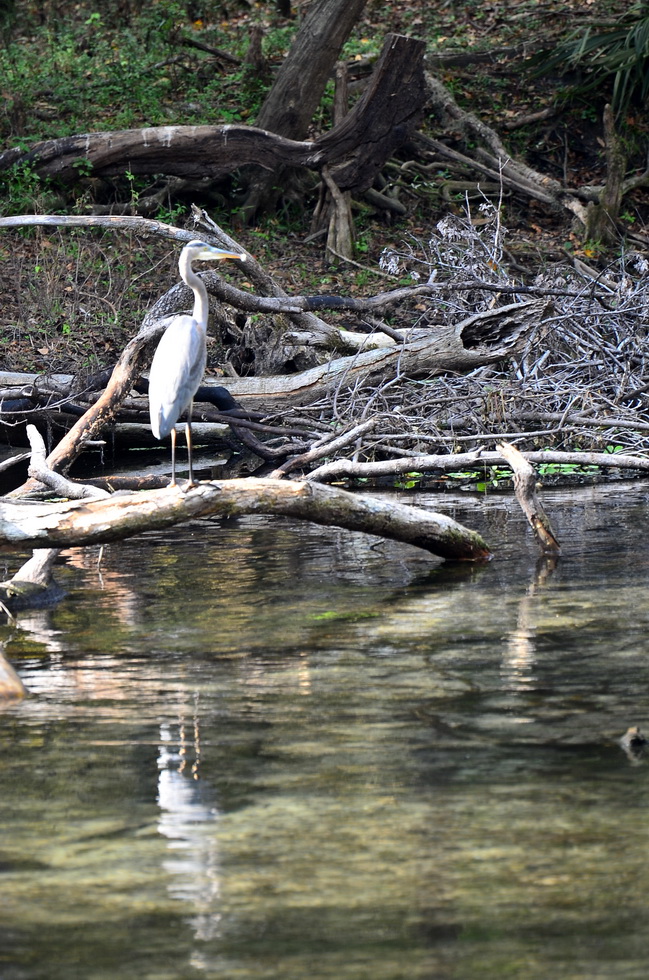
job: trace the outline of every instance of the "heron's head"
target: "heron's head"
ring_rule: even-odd
[[[200,240],[194,240],[185,245],[181,254],[181,258],[185,258],[188,262],[213,260],[220,261],[230,259],[246,261],[246,253],[237,253],[221,249],[210,245]]]

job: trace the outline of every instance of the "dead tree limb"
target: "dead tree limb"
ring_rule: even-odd
[[[79,181],[79,161],[84,162],[93,177],[109,177],[123,174],[126,167],[134,174],[164,174],[188,178],[220,178],[243,166],[254,164],[272,172],[286,166],[307,168],[318,171],[325,165],[329,165],[340,191],[365,189],[399,145],[405,141],[418,123],[425,98],[423,79],[424,42],[397,35],[388,35],[368,89],[343,122],[316,140],[305,142],[295,141],[265,130],[241,125],[209,126],[170,126],[108,132],[89,133],[39,142],[28,151],[13,149],[0,153],[0,172],[21,164],[29,166],[41,177],[52,177],[64,182]]]
[[[289,459],[269,475],[274,478],[280,478],[286,474],[311,462],[338,451],[353,442],[358,440],[364,434],[374,429],[377,423],[377,419],[369,419],[354,427],[350,430],[339,436],[329,434],[318,440],[303,454]]]
[[[113,421],[116,413],[123,400],[131,390],[135,381],[145,366],[148,349],[151,342],[160,335],[163,329],[163,322],[147,318],[141,330],[127,345],[114,368],[109,384],[94,404],[76,423],[66,434],[46,460],[48,468],[60,472],[65,472],[83,448],[85,442],[96,439],[106,424]]]
[[[256,261],[239,242],[232,238],[201,209],[193,207],[193,219],[215,239],[213,243],[232,250],[246,253],[246,276],[254,284],[257,294],[237,289],[213,272],[202,274],[208,289],[214,296],[244,312],[259,313],[281,313],[289,315],[327,310],[333,311],[374,312],[386,311],[406,301],[439,294],[444,287],[435,282],[404,286],[368,297],[357,297],[330,295],[304,296],[289,296]],[[132,231],[144,234],[155,234],[184,244],[196,237],[194,232],[139,216],[111,215],[46,215],[26,214],[0,217],[0,228],[37,227],[98,227]],[[490,282],[469,276],[466,281],[453,284],[453,289],[461,292],[480,289],[507,294],[568,297],[581,295],[580,290],[558,289]],[[178,308],[176,294],[170,291],[167,306],[159,315],[165,315],[172,309]],[[182,283],[171,289],[182,291],[185,287]]]
[[[558,181],[533,169],[509,152],[495,131],[473,113],[465,111],[457,104],[450,91],[434,76],[427,73],[425,77],[429,102],[442,124],[460,133],[464,138],[478,144],[471,156],[446,145],[443,141],[418,134],[417,141],[442,157],[483,174],[522,196],[532,198],[558,211],[564,209],[571,213],[583,228],[583,237],[609,242],[616,241],[615,226],[623,197],[632,190],[649,182],[649,168],[642,174],[625,180],[626,158],[623,145],[615,131],[614,118],[609,105],[605,108],[603,120],[607,162],[607,177],[605,186],[585,186],[574,188],[564,186]]]
[[[553,530],[550,520],[536,492],[536,472],[531,464],[513,445],[504,443],[497,447],[512,469],[514,476],[514,486],[517,499],[533,531],[541,552],[545,556],[560,556],[561,548]]]
[[[526,303],[512,304],[470,317],[458,324],[438,328],[410,342],[333,360],[328,363],[294,375],[265,378],[246,378],[227,382],[226,386],[235,398],[251,405],[263,404],[265,408],[281,405],[304,405],[324,395],[331,394],[341,386],[348,387],[362,380],[428,376],[446,371],[467,371],[478,366],[499,361],[510,356],[518,350],[531,331],[540,324],[549,308],[545,301],[532,301]]]
[[[474,561],[488,560],[490,552],[481,536],[443,515],[322,485],[302,482],[253,478],[201,484],[186,493],[177,488],[111,496],[104,500],[41,503],[0,499],[0,544],[45,548],[81,546],[126,538],[153,529],[158,529],[200,517],[238,515],[260,513],[284,516],[376,535],[409,544],[447,559]]]
[[[327,238],[327,254],[351,259],[353,253],[353,246],[354,234],[350,192],[341,192],[334,180],[327,167],[323,167],[321,173],[331,198],[331,210]],[[329,259],[326,264],[330,264]]]
[[[28,424],[27,433],[31,447],[31,461],[28,472],[30,478],[50,488],[55,494],[73,499],[102,498],[109,496],[108,491],[89,485],[74,483],[67,479],[61,474],[52,470],[47,462],[45,444],[40,434],[34,425]]]
[[[441,156],[477,170],[492,179],[526,197],[531,197],[557,210],[566,209],[586,226],[586,208],[578,198],[577,192],[563,186],[557,181],[532,169],[508,151],[496,133],[474,114],[461,109],[448,89],[434,76],[426,74],[426,82],[430,105],[436,113],[442,124],[459,132],[462,136],[478,143],[473,156],[461,153],[440,141],[418,135],[418,140]]]
[[[272,276],[267,273],[260,263],[219,225],[203,210],[192,204],[192,216],[195,226],[207,231],[217,246],[236,252],[246,252],[246,264],[245,271],[246,279],[250,281],[258,294],[264,297],[274,297],[280,300],[285,300],[288,306],[292,305],[292,300]],[[329,333],[332,328],[313,313],[306,309],[287,314],[293,324],[300,330]]]
[[[309,480],[323,482],[349,477],[376,478],[386,476],[396,476],[414,472],[448,472],[468,470],[501,465],[508,461],[501,452],[476,450],[464,453],[433,454],[421,454],[368,462],[342,458],[324,464],[307,474]],[[524,458],[535,464],[546,464],[590,466],[597,466],[603,469],[617,468],[649,473],[649,458],[620,453],[568,452],[546,450],[536,452],[524,452]]]

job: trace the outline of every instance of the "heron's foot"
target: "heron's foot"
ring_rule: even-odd
[[[194,488],[199,486],[199,481],[193,480],[182,481],[180,484],[174,477],[168,484],[168,488],[178,488],[180,492],[185,493]]]

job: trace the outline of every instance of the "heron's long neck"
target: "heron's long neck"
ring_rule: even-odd
[[[189,262],[184,262],[180,270],[181,276],[185,283],[192,289],[194,296],[193,319],[197,322],[201,329],[205,330],[205,325],[207,324],[209,309],[209,304],[207,290],[202,280],[193,270]]]

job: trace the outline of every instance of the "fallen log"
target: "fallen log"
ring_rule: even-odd
[[[266,409],[289,405],[294,406],[304,405],[318,398],[329,395],[342,386],[348,388],[360,382],[381,381],[396,377],[428,377],[447,371],[465,372],[479,366],[497,362],[516,353],[534,328],[540,325],[549,310],[547,301],[535,301],[512,304],[477,314],[453,325],[437,327],[412,341],[333,360],[327,363],[293,375],[226,380],[222,383],[236,399],[251,407],[262,405]]]
[[[614,130],[613,118],[608,105],[604,111],[604,133],[606,142],[607,176],[604,186],[567,187],[548,175],[536,171],[507,150],[496,132],[474,114],[461,108],[456,102],[450,90],[431,74],[426,73],[426,85],[429,98],[429,107],[437,116],[440,123],[455,134],[459,132],[471,149],[464,154],[440,141],[417,133],[416,141],[437,156],[482,174],[518,194],[539,201],[551,210],[565,209],[583,228],[583,237],[597,240],[611,238],[616,241],[615,224],[622,199],[631,191],[649,182],[649,169],[625,179],[625,160],[623,150]],[[543,117],[539,112],[529,117],[528,122]]]
[[[252,163],[272,172],[282,167],[305,167],[319,172],[325,165],[334,169],[334,177],[340,190],[362,190],[371,185],[375,177],[398,146],[406,140],[418,122],[426,98],[423,71],[424,42],[398,35],[387,36],[368,89],[343,122],[314,141],[294,141],[265,130],[243,125],[203,126],[167,126],[109,132],[89,133],[38,142],[28,152],[16,147],[0,154],[0,172],[15,166],[29,166],[40,178],[49,177],[65,182],[78,182],[80,170],[92,177],[110,177],[124,174],[125,170],[137,175],[163,174],[187,178],[220,178]]]
[[[446,559],[483,562],[491,557],[490,550],[480,535],[448,517],[418,508],[353,493],[319,484],[280,480],[247,478],[200,484],[185,493],[177,487],[132,494],[115,494],[105,499],[42,503],[4,498],[0,501],[0,544],[36,548],[82,546],[127,538],[146,531],[168,527],[181,522],[210,516],[227,517],[259,513],[284,516],[376,535],[409,544]]]

